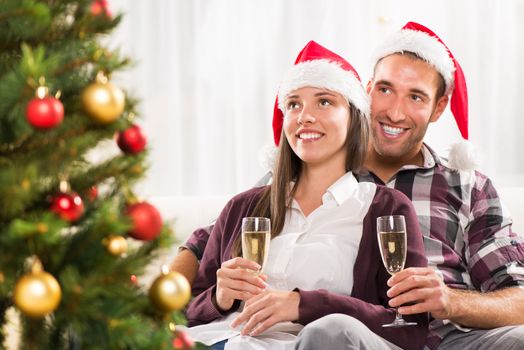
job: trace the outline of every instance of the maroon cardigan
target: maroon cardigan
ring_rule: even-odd
[[[390,276],[383,266],[378,246],[376,230],[376,217],[395,214],[406,216],[407,236],[408,245],[406,267],[427,266],[422,239],[416,214],[410,200],[400,192],[383,186],[377,186],[377,191],[363,222],[363,232],[355,264],[353,268],[354,280],[351,296],[342,295],[322,289],[309,291],[297,289],[300,294],[299,318],[296,322],[305,325],[322,317],[334,313],[343,313],[357,318],[375,333],[404,349],[422,349],[428,330],[428,313],[403,317],[407,320],[418,322],[417,326],[394,328],[384,328],[380,325],[392,322],[395,316],[395,310],[387,305],[389,299],[386,294],[388,287],[386,283]],[[212,300],[216,287],[216,272],[224,261],[231,259],[232,245],[241,232],[241,219],[251,214],[264,188],[259,186],[235,196],[228,202],[218,218],[209,238],[192,291],[194,297],[188,305],[186,312],[189,326],[194,326],[211,322],[237,310],[240,303],[236,302],[231,310],[224,314],[218,310]]]

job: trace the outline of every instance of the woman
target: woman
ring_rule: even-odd
[[[374,333],[385,339],[384,343],[408,349],[422,348],[427,330],[427,314],[406,317],[419,325],[391,330],[380,326],[393,320],[396,311],[388,306],[387,287],[388,274],[382,264],[377,241],[376,218],[383,215],[400,214],[406,217],[408,237],[408,253],[406,266],[426,266],[426,261],[416,215],[410,201],[398,191],[368,183],[358,183],[352,172],[360,169],[365,158],[368,141],[368,98],[353,67],[342,58],[314,42],[310,42],[300,53],[292,69],[282,82],[275,107],[273,123],[275,141],[279,146],[272,185],[252,189],[236,196],[227,204],[217,221],[209,239],[193,288],[194,299],[189,303],[186,314],[191,327],[187,331],[198,340],[231,348],[238,344],[238,348],[292,348],[296,333],[313,321],[334,313],[342,313],[355,317]],[[241,258],[240,229],[242,217],[261,216],[270,217],[272,225],[272,240],[268,259],[263,276],[258,277],[246,271],[259,269],[256,263]]]

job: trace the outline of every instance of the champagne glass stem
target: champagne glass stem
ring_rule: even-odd
[[[396,314],[394,322],[395,324],[399,324],[404,322],[404,320],[401,314],[399,313],[398,308],[397,306],[395,309]]]

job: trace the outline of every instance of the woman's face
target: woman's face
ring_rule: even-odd
[[[295,153],[301,160],[309,165],[330,164],[344,165],[347,151],[344,147],[350,122],[349,117],[349,110],[347,100],[340,94],[326,89],[310,87],[305,87],[293,91],[287,96],[284,102],[285,109],[283,126],[285,135],[289,144]]]

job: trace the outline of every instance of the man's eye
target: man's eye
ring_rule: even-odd
[[[423,101],[421,97],[417,95],[411,95],[411,99],[414,101],[418,101],[417,102]]]
[[[388,94],[392,91],[388,88],[384,87],[380,87],[378,88],[379,92],[380,92],[384,94]]]

